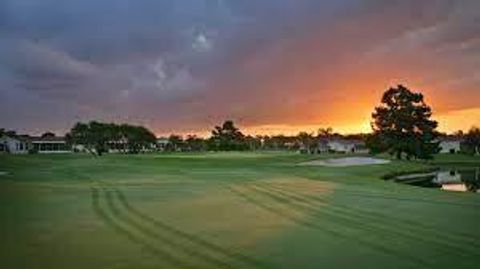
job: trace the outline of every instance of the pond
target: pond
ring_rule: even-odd
[[[480,193],[480,168],[463,168],[459,169],[451,168],[447,169],[443,168],[438,171],[426,173],[419,173],[397,176],[394,180],[397,182],[421,187],[440,188],[444,190],[450,191],[473,192]]]

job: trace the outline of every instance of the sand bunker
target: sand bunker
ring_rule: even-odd
[[[391,162],[389,160],[367,157],[347,157],[345,158],[336,158],[324,160],[315,160],[302,163],[299,165],[308,166],[317,166],[338,167],[358,166],[371,165],[386,164]]]

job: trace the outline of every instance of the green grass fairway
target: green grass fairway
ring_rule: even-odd
[[[0,179],[0,268],[266,268],[480,268],[480,194],[456,193],[410,186],[379,180],[386,173],[426,168],[424,164],[395,161],[385,165],[341,168],[296,166],[300,162],[319,157],[282,153],[205,153],[125,156],[109,155],[97,158],[87,155],[50,155],[0,156]],[[461,156],[441,156],[436,160],[443,163],[480,163],[480,159]]]

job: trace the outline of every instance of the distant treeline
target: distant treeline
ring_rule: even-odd
[[[294,151],[303,150],[306,152],[313,152],[314,148],[318,147],[319,142],[323,139],[348,139],[365,140],[368,135],[364,134],[357,134],[344,136],[338,133],[334,133],[332,128],[319,129],[317,134],[302,132],[295,136],[277,135],[270,136],[266,135],[259,135],[255,136],[243,134],[235,125],[233,121],[227,120],[222,125],[214,127],[209,138],[201,138],[194,135],[189,135],[184,138],[178,135],[171,135],[170,137],[161,139],[165,144],[164,150],[169,151],[233,151],[278,150],[290,150]]]
[[[211,136],[207,138],[199,137],[195,135],[188,135],[184,137],[174,134],[168,137],[158,139],[158,144],[163,151],[238,151],[273,150],[298,150],[303,149],[307,151],[311,148],[317,147],[320,139],[326,138],[359,139],[364,140],[367,135],[362,134],[342,136],[341,134],[335,133],[331,128],[319,129],[317,134],[302,132],[295,136],[277,135],[270,136],[266,135],[246,135],[237,127],[233,121],[227,120],[221,125],[215,126],[211,132]]]
[[[107,152],[114,152],[135,154],[141,152],[157,150],[174,152],[181,151],[185,152],[206,151],[244,151],[267,150],[302,150],[310,152],[317,147],[320,140],[325,139],[348,139],[365,140],[368,135],[362,134],[342,136],[341,134],[335,133],[331,128],[319,129],[317,134],[302,132],[295,136],[276,135],[272,136],[253,136],[243,134],[235,125],[233,121],[227,120],[222,125],[214,127],[209,138],[204,138],[193,135],[189,135],[185,137],[173,134],[167,138],[156,138],[153,132],[142,126],[135,126],[127,124],[101,123],[103,122],[92,121],[87,123],[76,123],[72,129],[66,134],[66,142],[76,150],[86,151],[96,155],[101,155]]]
[[[223,151],[255,151],[259,150],[276,151],[282,150],[312,152],[323,142],[333,140],[349,140],[364,141],[372,153],[384,152],[382,143],[374,133],[368,134],[358,134],[344,135],[334,132],[332,128],[321,128],[315,133],[301,132],[297,135],[292,136],[282,135],[259,135],[255,136],[243,134],[235,125],[233,121],[225,121],[221,126],[215,126],[209,138],[204,138],[193,135],[182,136],[174,134],[164,138],[157,138],[147,127],[125,124],[103,123],[95,121],[86,123],[76,123],[72,129],[65,135],[66,142],[76,151],[85,151],[97,155],[101,155],[107,152],[113,152],[133,154],[151,151],[180,152]],[[462,141],[462,152],[470,154],[480,154],[480,129],[474,127],[467,133],[459,131],[449,136]],[[0,128],[0,137],[7,136],[14,137],[18,136],[15,131],[7,130]],[[55,136],[52,132],[47,132],[41,137]],[[446,134],[438,134],[442,137],[446,137]]]

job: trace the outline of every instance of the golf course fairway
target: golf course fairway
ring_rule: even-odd
[[[176,153],[172,154],[110,155],[95,157],[87,154],[0,156],[0,268],[13,268],[456,268],[480,268],[480,194],[449,192],[431,188],[422,188],[381,180],[382,176],[389,173],[421,170],[437,162],[466,162],[480,166],[480,158],[461,156],[438,156],[433,163],[398,161],[382,164],[346,167],[301,166],[302,162],[331,157],[285,153]]]

